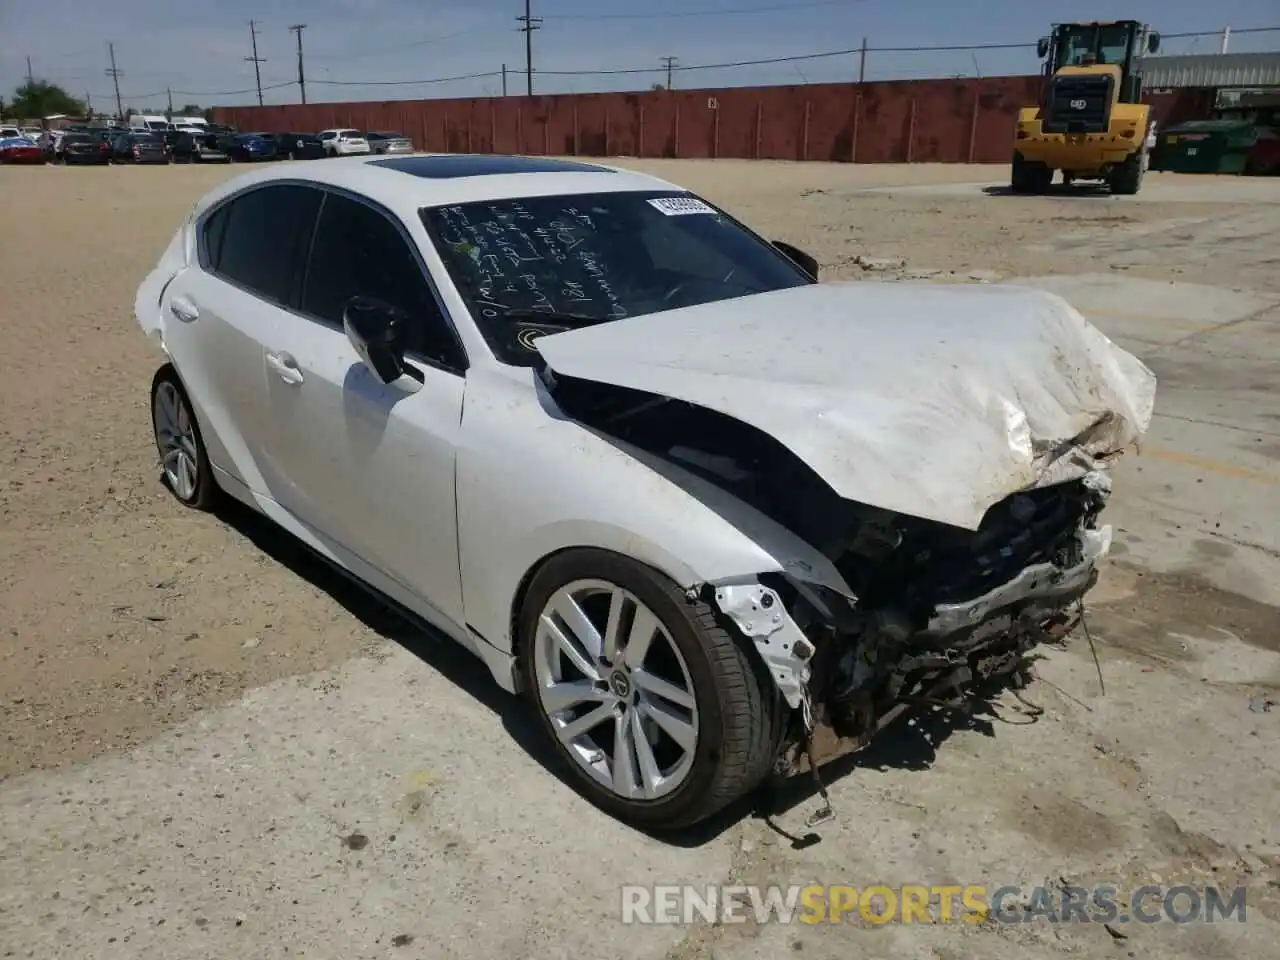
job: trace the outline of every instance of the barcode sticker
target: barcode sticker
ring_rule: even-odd
[[[656,209],[665,215],[670,216],[697,214],[715,214],[716,212],[711,206],[699,199],[691,197],[665,197],[661,198],[652,198],[647,201]]]

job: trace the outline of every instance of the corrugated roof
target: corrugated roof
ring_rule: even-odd
[[[1143,62],[1142,71],[1144,88],[1263,86],[1280,86],[1280,52],[1214,54],[1148,57]]]

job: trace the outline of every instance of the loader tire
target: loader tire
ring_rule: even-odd
[[[1012,160],[1011,177],[1011,192],[1017,194],[1040,194],[1046,192],[1052,181],[1053,171],[1042,163],[1025,160],[1020,153],[1015,152]]]
[[[1143,180],[1146,167],[1146,149],[1138,151],[1131,155],[1113,171],[1109,179],[1110,192],[1115,195],[1136,195],[1139,191]]]

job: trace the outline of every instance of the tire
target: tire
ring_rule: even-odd
[[[1112,195],[1135,195],[1139,192],[1144,176],[1146,166],[1145,161],[1146,152],[1144,148],[1132,154],[1112,172],[1109,178],[1109,185]]]
[[[208,511],[218,503],[221,492],[216,483],[212,468],[190,400],[173,365],[165,363],[154,375],[151,390],[152,421],[157,450],[161,458],[161,471],[162,481],[176,500],[184,506],[195,510]],[[179,476],[178,470],[183,468],[169,466],[166,457],[176,452],[178,441],[166,430],[166,426],[180,426],[172,420],[162,426],[161,405],[166,403],[166,398],[177,403],[177,409],[185,418],[185,426],[189,427],[187,435],[181,439],[183,454],[188,461],[185,479]]]
[[[757,787],[771,771],[781,740],[786,708],[767,673],[749,651],[747,640],[728,630],[708,603],[689,599],[681,588],[663,574],[630,558],[604,550],[581,547],[552,556],[532,577],[518,617],[518,663],[525,696],[552,748],[576,788],[602,810],[631,825],[650,830],[678,829],[706,819]],[[603,678],[581,713],[567,719],[543,706],[546,654],[552,635],[538,627],[551,599],[585,584],[645,606],[661,625],[633,673],[628,670],[625,646],[599,674]],[[672,746],[682,755],[666,768],[672,780],[679,771],[681,779],[665,792],[648,799],[625,796],[601,780],[613,780],[614,737],[619,719],[649,717],[648,736],[658,741],[642,751],[662,764],[659,754],[670,757]],[[691,691],[697,735],[692,750],[684,750],[651,720],[655,708],[672,716],[680,701],[651,693],[651,677],[684,675],[674,683],[683,697]],[[600,747],[594,775],[557,734],[559,726],[610,706],[614,713],[596,721],[590,746]],[[623,686],[628,706],[620,706],[616,675],[620,672],[636,680]],[[598,608],[591,614],[597,630],[603,634],[609,615]],[[627,767],[637,774],[645,765],[640,759]],[[608,610],[608,597],[598,597]]]
[[[1012,194],[1039,194],[1047,191],[1052,182],[1053,170],[1038,162],[1025,160],[1020,153],[1015,152],[1012,159],[1010,185]]]

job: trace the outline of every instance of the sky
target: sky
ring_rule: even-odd
[[[101,111],[115,109],[107,42],[113,43],[123,105],[148,113],[165,109],[170,89],[175,107],[249,104],[257,101],[250,20],[255,20],[264,102],[298,103],[296,38],[288,26],[302,22],[308,102],[500,96],[504,63],[509,93],[524,92],[525,38],[517,29],[525,0],[152,0],[0,0],[0,95],[8,99],[27,76],[27,56],[34,76],[63,86]],[[532,15],[543,20],[533,35],[534,93],[636,90],[667,81],[660,57],[676,57],[673,86],[683,88],[857,80],[860,59],[856,53],[779,63],[700,69],[695,67],[856,49],[867,38],[866,80],[1035,73],[1034,43],[1055,19],[1141,19],[1163,34],[1204,32],[1207,36],[1167,39],[1160,53],[1216,53],[1222,28],[1280,27],[1278,0],[1219,0],[1211,5],[1191,0],[796,0],[532,0]],[[1231,51],[1280,50],[1280,32],[1232,35]],[[1027,45],[1031,47],[896,53],[876,48],[979,45]],[[641,73],[590,73],[639,69]]]

